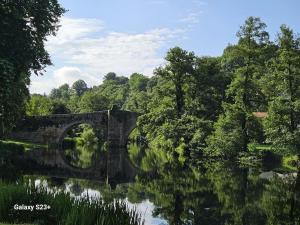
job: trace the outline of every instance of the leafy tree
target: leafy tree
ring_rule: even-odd
[[[195,57],[193,52],[188,52],[178,47],[174,47],[168,51],[167,55],[165,58],[168,64],[163,67],[156,68],[155,74],[167,80],[170,80],[174,86],[175,90],[174,90],[176,106],[177,116],[180,117],[184,112],[185,103],[184,102],[184,89],[190,76],[194,73],[194,61]]]
[[[131,92],[129,96],[123,106],[124,109],[143,114],[147,113],[149,111],[148,107],[149,95],[147,92],[143,91],[139,92]]]
[[[145,135],[149,142],[150,147],[154,152],[158,148],[159,150],[170,152],[179,163],[186,163],[192,158],[196,159],[202,156],[202,152],[206,145],[205,140],[212,130],[212,121],[218,114],[221,109],[220,102],[224,95],[227,80],[223,79],[219,59],[205,57],[199,58],[188,52],[177,47],[167,52],[167,65],[156,70],[156,76],[150,79],[147,84],[147,94],[149,101],[146,114],[140,116],[138,122],[141,133]]]
[[[70,111],[67,107],[65,103],[61,100],[57,99],[53,100],[52,99],[52,104],[50,113],[53,114],[69,114],[70,112]]]
[[[77,81],[73,83],[72,87],[72,91],[74,91],[77,96],[81,96],[88,90],[87,83],[86,85],[85,81],[81,80],[77,80]]]
[[[25,106],[25,101],[29,94],[28,90],[28,86],[30,82],[30,76],[31,72],[38,74],[42,74],[42,72],[47,65],[51,65],[50,57],[44,47],[44,42],[48,35],[54,35],[58,28],[58,23],[59,19],[65,11],[58,3],[57,0],[49,0],[33,1],[26,0],[22,1],[1,1],[0,8],[0,25],[1,29],[0,36],[0,69],[1,85],[0,89],[1,97],[0,105],[1,111],[1,135],[8,132],[19,118],[23,115]]]
[[[6,60],[0,59],[0,84],[1,82],[0,89],[0,137],[3,137],[12,128],[16,121],[20,119],[25,110],[24,107],[25,101],[28,95],[28,90],[26,86],[28,81],[24,78],[14,80],[17,75],[13,64]]]
[[[117,75],[115,74],[117,73],[111,72],[110,72],[106,74],[104,78],[104,80],[116,80]]]
[[[263,80],[265,85],[265,91],[270,99],[268,111],[268,115],[265,121],[266,134],[268,138],[268,141],[279,147],[282,147],[300,155],[300,77],[300,38],[296,37],[291,29],[284,25],[282,25],[280,34],[278,36],[278,44],[279,48],[276,57],[272,59],[268,65],[269,71],[268,76]]]
[[[130,91],[134,91],[138,92],[142,91],[146,91],[148,80],[149,82],[149,78],[143,75],[143,74],[134,73],[130,76],[129,83]]]
[[[26,107],[26,114],[29,116],[35,116],[40,115],[40,116],[44,115],[48,115],[51,113],[52,109],[52,103],[50,99],[48,97],[37,94],[33,94],[32,96],[31,94],[30,100],[27,102]]]
[[[187,113],[192,115],[210,120],[215,120],[221,111],[221,104],[222,100],[225,100],[225,92],[226,88],[230,80],[223,72],[221,67],[220,58],[208,57],[195,57],[195,69],[191,80],[188,84],[185,103],[187,109]]]
[[[59,88],[55,89],[57,88],[52,89],[50,94],[50,98],[55,99],[60,99],[64,101],[68,101],[70,97],[70,88],[68,84],[65,84],[61,85]]]
[[[119,76],[115,76],[114,79],[105,79],[103,83],[103,84],[94,89],[98,92],[103,96],[109,100],[109,108],[111,108],[115,104],[118,108],[122,108],[129,94],[129,90],[128,79],[127,77]]]
[[[147,91],[147,87],[149,80],[150,79],[141,74],[133,73],[135,74],[132,74],[129,80],[129,95],[124,104],[123,107],[125,109],[141,113],[142,114],[148,112],[148,104],[149,94]]]
[[[79,105],[80,112],[92,112],[96,111],[107,110],[108,109],[110,104],[109,99],[104,96],[98,91],[93,90],[85,93],[80,100]]]
[[[209,141],[210,146],[209,150],[213,150],[216,152],[221,152],[225,149],[221,146],[228,144],[227,139],[224,139],[226,136],[232,140],[233,155],[238,153],[234,151],[247,151],[247,147],[250,142],[258,141],[256,134],[261,126],[256,126],[258,123],[252,113],[260,109],[260,105],[264,103],[264,97],[260,89],[258,81],[262,76],[264,71],[264,49],[268,48],[269,40],[268,33],[264,30],[266,25],[258,18],[249,17],[241,28],[237,34],[239,41],[232,52],[233,61],[239,62],[237,66],[229,66],[234,69],[233,73],[234,77],[227,91],[227,94],[230,102],[225,104],[224,105],[224,115],[220,117],[215,127],[216,131]]]
[[[71,95],[69,101],[67,102],[67,106],[73,114],[74,113],[79,113],[80,111],[79,102],[80,104],[81,97],[80,97],[76,95]]]

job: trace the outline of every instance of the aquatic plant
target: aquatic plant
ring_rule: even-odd
[[[100,198],[95,199],[88,197],[78,199],[73,197],[68,193],[61,191],[54,192],[42,187],[36,187],[32,184],[20,185],[0,183],[0,221],[7,223],[30,223],[42,225],[122,225],[143,225],[144,223],[139,213],[134,209],[129,208],[126,203],[118,201],[111,203],[106,203]],[[14,207],[16,204],[20,205],[35,206],[38,204],[43,204],[51,207],[49,209],[41,210],[36,210],[36,207],[33,211],[15,210]]]

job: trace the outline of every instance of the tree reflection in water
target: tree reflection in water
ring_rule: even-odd
[[[95,129],[89,124],[82,124],[75,126],[68,130],[64,138],[63,144],[63,148],[66,160],[73,166],[81,168],[88,168],[92,166],[94,161],[97,156],[98,158],[100,153],[105,151],[105,147],[104,140],[103,130],[99,129]]]
[[[155,174],[140,176],[135,183],[129,186],[128,194],[130,202],[140,202],[146,198],[150,199],[156,206],[153,212],[153,216],[158,216],[167,220],[170,225],[243,225],[295,225],[300,224],[300,179],[299,170],[297,178],[295,173],[291,173],[283,175],[279,173],[267,179],[260,178],[261,169],[242,167],[234,163],[226,162],[225,163],[217,162],[206,165],[199,169],[192,169],[177,165],[166,166],[159,168],[154,168]]]

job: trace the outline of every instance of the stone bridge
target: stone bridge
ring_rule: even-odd
[[[138,114],[130,111],[118,110],[113,108],[112,110],[101,111],[97,112],[74,114],[60,114],[45,116],[34,116],[23,119],[9,136],[10,139],[19,140],[48,145],[48,150],[42,151],[40,150],[31,152],[32,157],[49,166],[53,166],[63,171],[76,177],[82,177],[94,179],[101,179],[105,178],[110,180],[134,176],[134,169],[128,159],[126,152],[127,139],[132,130],[136,127],[136,123]],[[66,161],[62,146],[63,140],[66,132],[75,126],[83,123],[88,124],[95,128],[101,128],[104,137],[107,143],[107,150],[104,157],[100,157],[94,162],[92,167],[85,169],[78,168],[71,165]]]

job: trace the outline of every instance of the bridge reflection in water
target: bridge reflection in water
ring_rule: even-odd
[[[127,180],[132,178],[136,175],[136,170],[131,164],[127,156],[126,147],[129,135],[136,125],[138,114],[134,112],[114,109],[110,110],[89,113],[71,114],[61,114],[45,116],[37,116],[27,117],[20,122],[9,136],[9,138],[16,140],[28,141],[33,143],[44,144],[48,146],[47,150],[34,150],[28,153],[28,157],[40,164],[49,168],[48,173],[58,173],[62,176],[103,180],[111,181],[116,180]],[[80,124],[89,124],[94,128],[102,128],[102,136],[106,142],[106,153],[93,158],[92,166],[88,168],[78,168],[73,166],[67,161],[64,153],[63,144],[64,137],[69,129]]]

